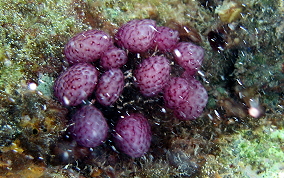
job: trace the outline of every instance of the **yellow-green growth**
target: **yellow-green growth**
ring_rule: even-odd
[[[0,69],[1,73],[0,82],[0,88],[3,93],[3,87],[8,94],[15,85],[20,83],[20,80],[26,80],[32,78],[37,79],[38,71],[42,70],[43,66],[49,65],[49,61],[53,61],[53,65],[58,59],[58,66],[61,66],[62,50],[63,45],[73,34],[87,27],[81,23],[72,7],[71,1],[65,1],[61,0],[53,1],[49,0],[33,1],[9,0],[7,1],[0,1],[0,21],[1,25],[0,36]]]
[[[279,177],[280,174],[284,174],[282,169],[284,165],[283,161],[284,155],[283,149],[284,139],[284,130],[277,128],[273,126],[263,126],[255,130],[243,130],[233,135],[229,136],[224,136],[220,141],[220,147],[219,147],[221,151],[218,157],[214,161],[213,159],[207,162],[205,167],[203,171],[208,174],[210,168],[214,175],[227,176],[239,177],[244,178],[254,177],[273,178]]]

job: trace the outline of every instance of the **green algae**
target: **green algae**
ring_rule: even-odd
[[[234,71],[228,76],[235,80],[239,80],[244,88],[255,87],[261,91],[262,100],[271,111],[283,112],[277,106],[283,98],[280,91],[284,88],[278,87],[284,79],[281,70],[283,55],[283,46],[281,42],[283,35],[281,27],[283,14],[279,6],[281,1],[256,0],[248,2],[242,1],[244,8],[243,16],[238,23],[244,28],[235,31],[246,44],[237,47],[240,52],[238,56],[233,55],[233,50],[227,50],[222,53],[212,51],[206,39],[208,31],[220,26],[216,14],[201,6],[199,1],[164,1],[154,0],[141,1],[137,0],[105,1],[60,1],[43,0],[35,1],[7,0],[9,1],[0,1],[0,98],[1,136],[5,140],[1,140],[0,145],[6,145],[11,142],[21,134],[23,138],[37,147],[40,154],[48,154],[48,143],[43,144],[34,140],[41,139],[32,134],[23,134],[34,128],[22,128],[17,123],[24,117],[29,117],[35,122],[39,120],[43,121],[46,116],[44,109],[48,100],[52,99],[52,83],[64,65],[62,51],[64,45],[71,36],[80,31],[91,28],[84,18],[75,9],[84,6],[94,18],[100,18],[101,22],[112,22],[116,27],[134,18],[151,18],[156,20],[160,26],[166,24],[171,20],[183,24],[191,24],[199,31],[203,40],[202,46],[206,49],[205,66],[201,69],[206,71],[206,77],[209,82],[208,87],[209,94],[215,93],[216,99],[210,95],[207,114],[219,109],[218,99],[230,97],[232,93],[224,86],[224,82],[228,78],[224,74],[228,67],[232,65],[231,59],[237,60],[233,63]],[[229,126],[223,123],[223,128],[230,127],[236,132],[231,135],[227,135],[229,129],[221,129],[211,126],[211,122],[207,119],[206,115],[198,122],[188,123],[173,122],[178,125],[163,134],[178,138],[174,130],[185,130],[184,134],[188,136],[184,141],[190,140],[190,135],[203,137],[204,142],[206,136],[214,138],[214,135],[220,135],[218,146],[221,151],[208,152],[206,156],[207,162],[203,169],[204,177],[220,175],[224,177],[277,176],[283,163],[283,129],[267,126],[263,126],[253,131],[246,120],[235,124],[237,126]],[[135,164],[119,162],[117,168],[123,176],[136,175],[142,177],[174,177],[191,175],[186,169],[173,167],[165,158],[153,158],[150,153],[147,157],[136,160]],[[30,78],[38,83],[37,91],[47,97],[40,98],[38,93],[26,94],[26,82]],[[42,142],[54,141],[59,132],[51,133],[41,133]],[[195,155],[185,154],[189,157],[198,157],[201,151],[196,143]],[[176,155],[175,159],[191,148],[187,147],[183,149],[177,148],[181,153]],[[218,6],[221,1],[214,1],[212,8]],[[190,165],[190,159],[186,159],[184,165]],[[246,125],[245,129],[239,129],[239,125]],[[251,121],[250,125],[256,125],[260,123]],[[97,23],[97,27],[108,28]],[[51,109],[45,112],[51,112],[50,117],[54,114]],[[210,128],[208,133],[202,128]],[[40,150],[41,145],[45,147],[44,151]],[[87,167],[96,166],[85,163]],[[107,164],[100,167],[112,167]],[[62,170],[53,170],[57,174]],[[171,151],[171,147],[160,148],[167,149]],[[277,114],[278,118],[284,117]],[[231,118],[220,118],[225,120]]]
[[[79,31],[84,26],[76,17],[76,13],[72,12],[70,7],[70,2],[62,1],[43,1],[31,2],[30,1],[18,1],[1,1],[0,4],[1,8],[0,13],[0,22],[2,27],[0,33],[0,47],[1,74],[0,83],[2,87],[4,83],[6,88],[12,87],[12,85],[19,84],[21,79],[25,80],[30,77],[37,75],[36,73],[40,71],[42,66],[51,62],[54,58],[55,55],[60,66],[61,62],[61,53],[64,43],[74,31]]]
[[[284,156],[283,147],[284,142],[283,138],[284,130],[273,126],[262,126],[254,130],[242,130],[235,134],[228,136],[224,136],[220,142],[220,147],[221,151],[219,155],[215,160],[211,162],[207,162],[206,164],[210,164],[216,161],[215,163],[215,175],[218,174],[222,177],[240,177],[244,178],[255,177],[271,178],[275,177],[279,177],[282,171],[281,170],[284,165],[283,160]],[[205,170],[206,168],[212,169],[212,164],[209,168],[205,166]]]
[[[37,91],[40,91],[42,95],[46,96],[47,97],[52,98],[53,92],[53,84],[55,80],[54,78],[49,76],[45,74],[43,74],[43,75],[39,77],[39,84],[37,88]]]
[[[38,80],[42,78],[38,78],[44,74],[52,76],[58,75],[57,73],[61,71],[62,65],[62,49],[66,41],[75,33],[86,27],[77,17],[77,13],[73,9],[70,1],[51,1],[47,0],[39,1],[33,1],[10,0],[6,1],[0,1],[0,93],[0,122],[1,146],[10,144],[17,137],[24,134],[26,129],[21,126],[22,118],[27,117],[32,118],[38,122],[42,121],[46,115],[42,108],[46,107],[47,102],[43,100],[41,96],[36,93],[31,95],[28,89],[28,83],[33,82],[41,84]],[[50,85],[45,86],[45,90],[40,84],[39,91],[51,98]]]
[[[51,95],[50,85],[43,85],[40,81],[40,76],[45,75],[56,76],[62,69],[63,62],[62,49],[66,41],[75,33],[82,30],[86,26],[77,18],[77,14],[74,10],[70,1],[54,1],[46,0],[31,2],[33,1],[23,1],[19,0],[15,1],[10,0],[8,1],[0,1],[0,59],[0,91],[1,95],[0,100],[1,112],[0,110],[1,124],[5,124],[15,127],[21,118],[26,106],[21,104],[24,102],[23,97],[26,93],[28,89],[28,82],[34,82],[40,84],[39,90],[50,99]],[[37,102],[41,97],[33,94],[33,98],[30,98],[31,101]],[[40,108],[35,108],[35,112],[42,112]],[[22,129],[19,128],[14,131]]]
[[[105,20],[107,20],[113,23],[122,24],[132,19],[140,19],[149,18],[157,20],[160,25],[164,24],[172,20],[181,24],[186,23],[191,23],[191,25],[198,27],[203,27],[204,21],[209,21],[209,19],[213,20],[211,16],[205,13],[206,9],[199,9],[200,5],[198,1],[174,1],[166,0],[162,1],[158,0],[148,0],[144,1],[136,0],[125,0],[115,1],[111,0],[101,1],[93,2],[95,1],[87,0],[89,6],[94,9],[100,11]],[[199,25],[196,24],[199,23]]]

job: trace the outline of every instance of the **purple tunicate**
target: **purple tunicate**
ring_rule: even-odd
[[[118,99],[121,94],[123,90],[124,84],[124,76],[122,72],[119,68],[114,68],[107,71],[101,76],[97,85],[96,94],[96,98],[99,103],[103,105],[108,106],[112,104]]]
[[[112,47],[103,53],[100,60],[100,64],[104,69],[119,68],[126,64],[128,57],[127,59],[127,55],[125,51],[121,49],[114,47]]]
[[[102,114],[100,110],[99,110],[95,107],[91,105],[87,106],[84,106],[75,113],[72,118],[71,121],[72,122],[70,127],[69,130],[71,132],[72,136],[76,141],[78,144],[87,147],[95,147],[99,145],[105,141],[107,137],[109,128],[106,121],[105,117]]]
[[[119,28],[118,31],[115,36],[115,40],[117,44],[117,45],[130,51],[131,52],[135,52],[139,53],[141,52],[145,52],[153,46],[154,39],[156,35],[156,22],[153,20],[147,19],[139,20],[135,19],[128,22]]]
[[[79,104],[84,100],[86,100],[88,96],[90,96],[93,91],[94,90],[98,80],[98,77],[99,73],[95,67],[88,63],[79,63],[75,65],[74,65],[69,68],[59,76],[55,82],[54,87],[54,94],[61,103],[67,106],[75,106]]]
[[[190,91],[189,90],[189,84],[187,80],[183,78],[178,77],[174,77],[169,81],[167,85],[164,89],[164,97],[165,105],[171,109],[175,109],[179,107],[186,102],[189,96]]]
[[[96,30],[87,30],[89,31],[84,31],[71,38],[65,46],[64,51],[65,56],[68,63],[72,64],[86,62],[93,62],[100,58],[103,52],[105,52],[112,44],[113,46],[112,38],[106,33],[102,31]]]
[[[169,79],[170,75],[170,65],[168,59],[162,56],[155,56],[143,60],[138,66],[134,73],[135,79],[140,91],[144,96],[148,96],[148,97],[156,95],[163,90],[164,87],[167,83]]]
[[[178,42],[179,40],[179,35],[178,31],[172,29],[168,27],[160,26],[162,27],[157,27],[157,31],[156,36],[154,40],[158,50],[162,51],[163,52],[171,52],[174,48]]]
[[[117,148],[126,154],[132,157],[140,157],[146,153],[149,149],[151,141],[151,131],[150,126],[146,118],[141,114],[131,114],[119,120],[115,128],[114,141]]]
[[[187,79],[175,77],[176,78],[172,78],[164,90],[164,99],[167,107],[168,107],[174,110],[174,113],[177,118],[181,120],[193,120],[200,116],[207,103],[208,97],[206,90],[200,82],[192,77],[188,77]]]
[[[189,73],[187,74],[194,75],[196,72],[200,67],[203,61],[204,51],[205,50],[201,47],[189,42],[179,42],[173,51],[175,61]]]

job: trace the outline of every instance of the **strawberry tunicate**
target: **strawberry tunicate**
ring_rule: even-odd
[[[86,147],[95,147],[99,145],[106,140],[108,133],[109,128],[106,121],[105,117],[103,115],[100,110],[93,106],[89,105],[90,106],[84,106],[76,112],[73,116],[71,121],[72,121],[69,131],[70,131],[72,136],[76,141],[79,144]]]
[[[206,90],[200,82],[192,77],[188,77],[187,79],[176,77],[171,79],[171,80],[165,88],[164,91],[164,98],[166,105],[167,106],[173,110],[176,117],[181,120],[193,120],[200,116],[207,103],[208,97]]]
[[[68,63],[72,64],[84,62],[93,62],[100,58],[103,52],[105,52],[109,47],[113,45],[112,40],[112,38],[106,33],[102,31],[98,30],[87,30],[89,31],[84,31],[71,38],[65,46],[64,51],[65,56]]]
[[[179,39],[179,35],[178,31],[172,29],[168,27],[162,26],[161,27],[157,27],[157,31],[156,36],[154,40],[158,50],[162,51],[163,52],[171,52],[177,43]]]
[[[127,61],[127,55],[125,51],[121,49],[114,47],[113,47],[104,52],[100,60],[100,62],[101,66],[105,69],[118,68],[122,67]]]
[[[123,90],[124,84],[124,76],[122,72],[119,68],[114,68],[107,71],[101,76],[97,85],[96,93],[96,97],[98,102],[103,105],[108,106],[112,104],[118,99],[121,94]]]
[[[135,52],[139,53],[141,52],[145,52],[153,46],[154,39],[156,35],[156,22],[153,20],[147,19],[139,20],[135,19],[128,22],[119,28],[118,31],[115,36],[116,43],[121,47],[126,49],[130,51],[131,52]]]
[[[81,103],[82,103],[82,101],[87,99],[92,93],[97,83],[99,73],[95,67],[90,64],[86,63],[79,63],[75,65],[74,65],[69,68],[59,76],[55,82],[54,87],[54,94],[59,101],[63,104],[67,106],[75,106]]]
[[[175,61],[182,67],[186,70],[188,74],[193,75],[196,73],[196,72],[200,67],[203,61],[204,51],[205,50],[201,47],[189,42],[179,42],[173,51]]]
[[[164,97],[165,105],[170,108],[173,109],[179,108],[180,106],[186,102],[189,96],[190,91],[189,88],[189,84],[187,80],[183,78],[177,77],[175,77],[171,79],[168,84],[164,89]]]
[[[114,142],[115,142],[117,148],[126,154],[132,157],[140,157],[146,153],[149,149],[151,140],[151,131],[150,126],[146,118],[141,114],[131,114],[119,120],[115,128]]]
[[[145,96],[149,96],[148,97],[156,95],[163,90],[164,87],[167,83],[169,79],[170,75],[170,65],[168,59],[162,56],[155,56],[143,60],[138,66],[134,74],[136,81],[141,93]]]

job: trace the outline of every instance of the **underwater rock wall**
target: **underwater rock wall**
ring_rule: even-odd
[[[254,0],[249,2],[243,1],[195,1],[113,1],[47,1],[19,1],[1,1],[0,20],[0,139],[1,152],[0,173],[9,177],[24,175],[32,177],[79,177],[135,177],[213,177],[265,175],[272,172],[280,176],[283,164],[274,158],[282,156],[281,144],[283,144],[283,72],[283,10],[283,1]],[[135,100],[136,109],[143,109],[146,117],[151,119],[153,137],[149,153],[140,158],[132,159],[114,149],[110,141],[91,150],[80,146],[64,136],[69,120],[72,114],[55,100],[52,89],[53,83],[60,73],[67,68],[68,64],[64,62],[62,52],[65,44],[73,36],[79,32],[90,29],[99,29],[113,35],[120,26],[130,20],[146,18],[156,20],[158,25],[167,26],[178,31],[182,40],[192,42],[203,47],[206,51],[203,63],[197,77],[205,86],[209,97],[207,106],[202,116],[194,121],[182,121],[175,119],[172,112],[164,109],[162,99],[158,97],[153,99],[142,100],[130,90],[128,98],[124,98],[125,104],[118,101],[117,105],[132,109]],[[265,148],[271,147],[270,152],[273,156],[248,154],[252,146],[258,154],[262,152],[261,145],[265,145],[264,139],[267,143]],[[113,113],[117,117],[122,113],[116,113],[114,108],[100,108],[106,113]],[[234,150],[235,158],[233,159],[222,150]],[[172,73],[180,74],[180,68],[176,65]],[[273,167],[262,164],[263,160],[269,160]],[[233,165],[232,160],[236,160]]]

